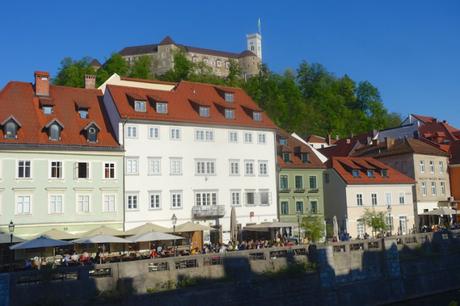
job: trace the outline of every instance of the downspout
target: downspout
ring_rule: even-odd
[[[123,142],[122,146],[124,154],[123,155],[122,169],[123,177],[122,181],[123,199],[122,201],[123,205],[123,230],[125,233],[126,229],[126,225],[125,227],[126,219],[126,208],[125,197],[126,199],[125,190],[125,156],[126,152],[125,147],[125,125],[127,122],[129,118],[127,118],[122,121],[122,142]]]

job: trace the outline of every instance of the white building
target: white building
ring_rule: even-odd
[[[275,126],[243,90],[212,85],[182,81],[171,89],[152,89],[152,81],[138,82],[138,87],[105,84],[104,104],[108,110],[110,121],[125,152],[125,228],[130,229],[148,222],[170,227],[172,215],[176,214],[179,224],[190,220],[213,226],[221,224],[225,240],[229,238],[231,206],[235,206],[237,223],[242,226],[253,223],[270,222],[277,219]]]

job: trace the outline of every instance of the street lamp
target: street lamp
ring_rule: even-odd
[[[300,244],[300,222],[301,214],[299,210],[297,213],[298,230],[298,244]]]
[[[12,220],[11,220],[8,226],[9,231],[10,235],[10,246],[12,246],[13,242],[13,235],[15,227],[15,225]],[[11,252],[10,255],[11,256],[10,261],[10,269],[12,272],[13,268],[13,257],[14,251],[9,251]]]
[[[392,222],[393,224],[392,219],[391,212],[392,208],[391,205],[388,205],[387,208],[388,216],[389,228],[390,232],[390,236],[392,236]]]
[[[171,219],[173,226],[173,233],[175,236],[175,229],[177,221],[177,218],[175,214],[173,214]],[[175,239],[173,240],[174,246],[173,244],[174,250],[174,256],[178,255],[176,254],[176,241]]]

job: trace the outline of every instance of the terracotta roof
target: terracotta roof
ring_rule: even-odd
[[[16,139],[5,139],[2,128],[0,131],[0,144],[26,144],[43,145],[59,147],[64,145],[105,148],[120,148],[112,133],[109,123],[104,118],[104,111],[102,100],[102,91],[94,89],[85,89],[50,85],[50,97],[53,102],[53,113],[49,115],[45,115],[40,107],[40,99],[35,96],[34,87],[31,83],[13,81],[8,83],[0,93],[0,123],[12,116],[21,124]],[[60,141],[55,141],[49,140],[45,127],[49,122],[57,120],[63,128]],[[95,122],[100,128],[97,143],[89,143],[82,132],[84,128],[90,122]],[[90,106],[89,119],[81,119],[75,107],[75,101],[81,101]]]
[[[313,135],[309,135],[306,139],[307,142],[320,143],[325,143],[325,144],[327,143],[326,138],[325,138],[317,135],[311,134]]]
[[[438,144],[431,142],[428,140],[422,139],[407,138],[403,139],[394,140],[394,143],[387,146],[386,142],[376,144],[369,146],[365,146],[358,149],[352,154],[355,156],[372,156],[377,158],[387,156],[391,156],[405,154],[418,154],[427,155],[444,156],[448,156],[448,153],[441,149]]]
[[[436,142],[439,143],[446,143],[454,141],[460,139],[457,135],[460,135],[460,130],[450,125],[446,121],[440,122],[435,121],[435,122],[426,123],[419,127],[419,133],[421,136]]]
[[[306,145],[302,142],[295,138],[285,131],[279,130],[277,133],[278,153],[277,156],[278,163],[281,169],[318,169],[325,168],[325,166],[313,151],[310,146]],[[309,161],[305,164],[301,159],[301,153],[307,153]],[[285,152],[290,154],[290,162],[285,162],[282,156]],[[287,140],[287,145],[281,145],[279,142],[280,138],[283,138]]]
[[[91,66],[94,66],[101,67],[102,65],[97,59],[93,59],[90,63]]]
[[[164,37],[166,38],[162,38],[164,39],[160,41],[159,45],[166,45],[175,44],[175,43],[171,37],[169,36]]]
[[[120,55],[125,56],[134,55],[147,54],[154,53],[158,51],[158,44],[151,44],[147,45],[135,46],[127,47],[123,48],[119,53]]]
[[[436,122],[437,119],[433,117],[429,116],[418,115],[416,114],[411,114],[411,116],[412,116],[418,120],[424,123],[435,122]]]
[[[117,111],[122,118],[128,118],[132,120],[142,120],[195,123],[207,125],[217,125],[236,126],[260,128],[276,129],[276,126],[264,112],[261,121],[253,121],[252,114],[248,114],[248,110],[260,110],[257,105],[242,89],[230,87],[218,86],[210,84],[198,83],[186,81],[181,81],[173,90],[169,91],[150,89],[135,87],[127,87],[115,85],[107,85],[108,92],[112,97],[116,106]],[[127,95],[128,93],[143,97],[156,97],[156,101],[163,101],[168,102],[168,114],[156,113],[154,105],[148,104],[146,112],[136,112],[133,107],[129,102]],[[201,117],[191,101],[200,105],[205,105],[210,107],[210,117]],[[228,105],[235,110],[235,119],[226,119],[223,111],[216,105]],[[225,91],[230,91],[234,93],[234,102],[226,102],[223,97],[219,94],[218,90]]]
[[[179,83],[175,82],[166,81],[158,80],[150,80],[137,78],[125,77],[121,76],[120,79],[123,80],[137,82],[148,83],[159,84],[172,85],[176,85]]]
[[[324,155],[329,158],[333,156],[347,156],[351,155],[354,150],[360,146],[360,141],[356,138],[351,138],[353,139],[347,138],[349,139],[341,139],[337,141],[336,142],[334,146],[327,147],[319,149],[318,150]]]
[[[348,184],[414,184],[415,182],[413,179],[403,174],[383,163],[371,157],[332,157],[328,162],[328,166],[336,171],[343,180]],[[352,174],[352,169],[357,170],[359,169],[359,176],[355,178]],[[373,170],[373,176],[368,178],[367,174],[367,170]],[[387,176],[382,176],[381,170],[386,170]],[[350,164],[356,165],[358,167],[350,167]]]

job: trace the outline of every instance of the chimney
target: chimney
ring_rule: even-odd
[[[41,71],[37,71],[34,73],[35,79],[35,94],[38,96],[49,96],[49,73],[47,72]]]
[[[95,89],[96,85],[96,77],[95,75],[91,75],[85,74],[85,89]]]

